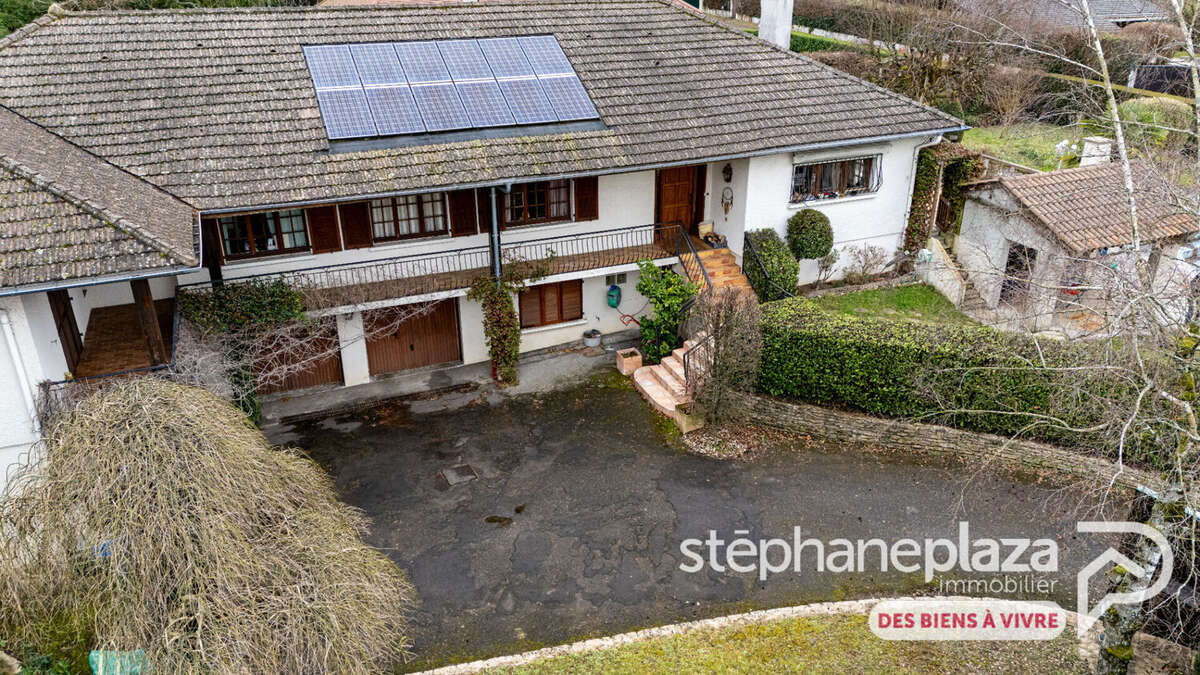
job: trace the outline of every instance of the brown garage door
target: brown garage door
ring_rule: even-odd
[[[461,354],[458,326],[457,302],[454,298],[437,302],[428,312],[405,320],[397,325],[393,326],[399,316],[411,312],[412,308],[399,307],[364,312],[364,325],[368,336],[367,347],[369,370],[372,375],[387,373],[460,360]],[[383,335],[378,334],[381,329],[387,329]]]
[[[256,355],[255,366],[259,392],[264,394],[308,388],[326,384],[342,382],[342,367],[338,345],[336,324],[333,318],[327,318],[310,327],[299,328],[287,351],[279,351],[279,345],[265,345],[262,353]]]

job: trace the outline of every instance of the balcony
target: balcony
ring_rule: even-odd
[[[466,289],[478,278],[491,273],[492,252],[489,246],[477,246],[436,253],[414,254],[364,262],[320,266],[226,279],[225,285],[260,281],[283,281],[301,292],[306,310],[314,311],[379,302],[395,298],[414,297]],[[667,261],[696,260],[691,242],[677,224],[650,224],[578,234],[522,240],[501,244],[501,260],[547,261],[548,275],[555,275],[631,264],[641,260]],[[702,265],[684,265],[690,276],[703,274]]]

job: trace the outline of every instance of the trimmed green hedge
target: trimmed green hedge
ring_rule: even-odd
[[[1035,422],[1029,413],[1062,416],[1078,429],[1098,424],[1104,411],[1130,405],[1135,388],[1097,370],[1067,373],[1030,366],[1042,357],[1050,367],[1099,362],[1092,350],[1101,346],[1042,341],[1039,349],[1029,337],[978,326],[960,326],[890,321],[826,313],[807,299],[798,298],[765,304],[762,309],[763,348],[758,387],[768,395],[819,404],[845,406],[882,416],[915,418],[970,430],[1009,436],[1016,435],[1091,450],[1104,450],[1109,441],[1099,433],[1077,433]],[[1128,446],[1125,458],[1157,466],[1151,437],[1143,436],[1143,449]],[[960,412],[973,410],[993,411],[986,413]]]
[[[797,294],[798,288],[799,264],[787,246],[773,229],[762,229],[745,233],[746,243],[744,257],[750,257],[750,243],[757,256],[758,263],[752,259],[744,261],[743,271],[749,282],[759,297],[760,302],[775,300]]]
[[[825,214],[814,209],[802,209],[789,218],[787,225],[787,242],[790,250],[797,259],[819,259],[829,254],[832,248],[834,238],[830,220]]]

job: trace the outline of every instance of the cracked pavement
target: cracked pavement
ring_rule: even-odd
[[[344,501],[363,509],[374,521],[368,541],[388,554],[408,574],[420,598],[411,629],[416,668],[517,651],[582,638],[752,609],[916,591],[923,579],[895,572],[775,574],[762,583],[755,574],[680,571],[680,541],[716,530],[727,539],[744,530],[750,538],[789,537],[798,525],[806,538],[954,537],[958,519],[970,519],[972,535],[1057,538],[1062,555],[1056,601],[1073,603],[1074,572],[1103,549],[1105,542],[1075,536],[1075,520],[1097,515],[1068,492],[1011,477],[976,474],[964,467],[818,444],[787,444],[746,461],[724,462],[686,454],[636,392],[611,376],[596,376],[569,390],[474,402],[447,412],[414,413],[412,404],[397,401],[272,430],[272,439],[301,446],[331,472]],[[440,470],[468,463],[479,477],[451,487],[439,474]]]

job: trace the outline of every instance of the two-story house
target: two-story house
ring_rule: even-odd
[[[0,426],[0,446],[18,450],[36,437],[32,408],[38,383],[157,367],[170,362],[176,287],[276,277],[311,287],[355,286],[360,292],[352,304],[307,308],[335,320],[339,353],[285,383],[284,388],[361,384],[397,370],[486,361],[480,305],[464,298],[469,282],[515,258],[555,257],[551,275],[518,297],[524,351],[575,342],[585,330],[616,331],[645,304],[635,289],[639,258],[676,266],[710,228],[727,239],[730,259],[740,264],[744,230],[783,227],[796,208],[819,208],[832,218],[837,246],[871,243],[893,251],[902,244],[918,149],[964,127],[955,119],[662,0],[539,0],[399,6],[51,13],[0,41],[0,149],[10,186],[0,194],[0,305],[8,342],[0,344],[0,403],[14,423]],[[392,334],[373,340],[352,339],[388,308],[431,300],[437,307]],[[607,291],[615,284],[624,292],[618,308],[610,307]]]

